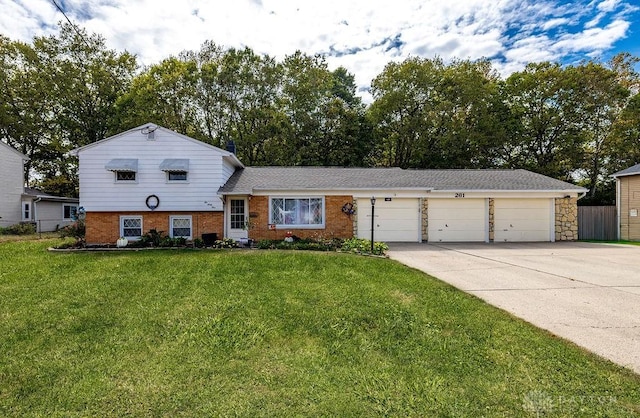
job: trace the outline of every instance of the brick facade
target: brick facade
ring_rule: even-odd
[[[195,238],[199,237],[204,233],[217,233],[220,240],[223,236],[223,212],[169,212],[156,211],[152,212],[88,212],[86,215],[86,234],[85,239],[88,244],[114,244],[120,235],[120,215],[143,216],[143,234],[153,229],[164,232],[168,235],[170,230],[169,223],[170,216],[177,215],[192,215],[192,236]]]
[[[293,229],[293,228],[269,230],[269,196],[252,196],[249,201],[249,238],[256,240],[269,239],[284,239],[286,232],[290,231],[296,236],[303,238],[350,238],[354,236],[354,219],[356,215],[348,215],[341,211],[345,203],[351,203],[355,200],[350,195],[346,196],[325,196],[325,228]]]

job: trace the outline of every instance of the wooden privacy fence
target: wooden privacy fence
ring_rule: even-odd
[[[578,238],[581,240],[617,240],[617,215],[616,206],[578,206]]]

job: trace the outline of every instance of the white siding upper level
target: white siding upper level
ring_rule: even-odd
[[[233,154],[191,138],[152,124],[146,124],[123,133],[75,150],[79,158],[80,204],[88,212],[123,211],[149,211],[146,202],[148,196],[155,195],[159,200],[158,211],[223,211],[222,201],[217,194],[219,187],[225,183],[237,167],[243,166]],[[134,182],[118,182],[114,171],[110,170],[106,165],[117,159],[138,160]],[[162,170],[161,164],[168,159],[188,160],[188,173],[186,181],[168,181],[167,172]]]
[[[8,145],[0,141],[0,177],[2,180],[0,183],[0,226],[5,227],[17,223],[21,221],[21,198],[24,191],[24,162],[28,158]]]

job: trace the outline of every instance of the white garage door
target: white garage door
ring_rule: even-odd
[[[374,237],[374,241],[391,242],[417,242],[421,241],[420,226],[420,218],[419,199],[398,199],[394,198],[389,200],[382,198],[377,198],[375,206]],[[371,239],[371,206],[370,199],[358,199],[358,211],[357,215],[358,227],[358,238]]]
[[[552,199],[494,199],[494,242],[515,241],[551,241],[551,217]]]
[[[488,228],[487,207],[485,199],[471,199],[461,198],[459,199],[429,199],[428,206],[428,241],[433,242],[463,242],[486,241]]]

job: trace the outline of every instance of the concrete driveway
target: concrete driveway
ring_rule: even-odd
[[[396,243],[390,245],[389,258],[425,272],[509,312],[537,326],[548,330],[612,361],[640,373],[640,246],[560,242],[556,243],[513,243],[413,244]]]

